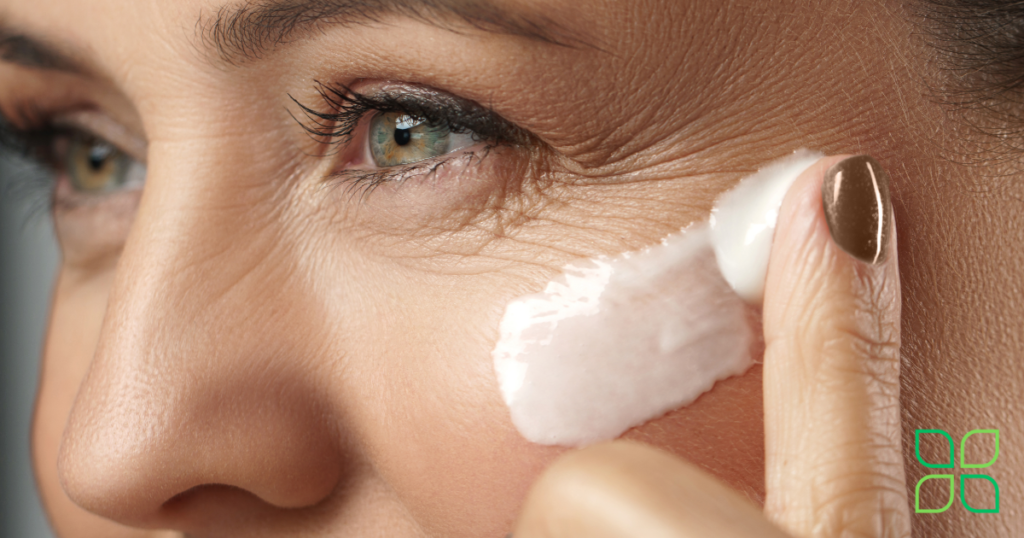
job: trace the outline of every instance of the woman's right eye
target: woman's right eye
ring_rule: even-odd
[[[87,194],[103,194],[116,191],[140,188],[144,183],[146,172],[145,166],[129,156],[110,143],[97,137],[79,133],[70,135],[70,139],[64,144],[58,144],[56,157],[67,175],[69,182],[76,192]]]

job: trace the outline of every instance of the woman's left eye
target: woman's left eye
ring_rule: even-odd
[[[63,157],[63,167],[66,172],[72,187],[78,192],[89,194],[100,194],[140,187],[144,183],[146,171],[145,166],[129,156],[110,143],[96,137],[82,134],[74,134],[68,142]]]
[[[376,166],[385,168],[411,164],[444,155],[470,146],[477,142],[472,134],[454,132],[447,125],[435,125],[424,119],[416,118],[408,114],[397,112],[386,112],[377,114],[370,120],[368,142],[370,153]]]

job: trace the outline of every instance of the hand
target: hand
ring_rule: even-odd
[[[780,212],[768,274],[763,312],[766,349],[764,360],[764,393],[767,497],[763,511],[701,469],[667,453],[634,442],[615,441],[568,453],[548,468],[532,488],[514,532],[515,538],[626,537],[910,537],[910,518],[902,461],[899,401],[899,344],[900,294],[895,235],[886,178],[874,160],[841,156],[824,158],[800,176],[787,195]],[[878,213],[872,200],[881,202],[884,225],[878,226]],[[842,178],[828,171],[841,162]]]

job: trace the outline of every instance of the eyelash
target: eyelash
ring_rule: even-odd
[[[493,148],[500,145],[526,147],[533,143],[533,137],[526,131],[510,123],[491,110],[473,102],[442,93],[417,87],[386,90],[373,94],[363,94],[343,85],[318,84],[316,90],[327,112],[303,104],[290,95],[290,99],[299,107],[306,121],[292,115],[309,135],[319,142],[332,147],[350,142],[359,124],[369,114],[402,113],[448,129],[453,133],[469,133],[488,144],[478,152],[441,156],[415,163],[376,170],[341,170],[328,176],[348,185],[354,195],[366,196],[378,186],[391,182],[401,182],[409,178],[430,176],[455,157],[480,162],[488,156]],[[74,129],[54,126],[44,119],[35,121],[36,127],[17,128],[0,114],[0,148],[7,154],[20,155],[41,166],[50,173],[27,172],[11,180],[2,190],[32,200],[31,207],[51,207],[53,202],[52,192],[55,178],[61,167],[60,157],[52,152],[58,138],[83,134]],[[15,111],[20,117],[39,118],[37,111],[26,105],[23,110]]]
[[[0,179],[0,192],[18,199],[23,207],[27,207],[26,220],[51,210],[54,202],[53,193],[56,175],[60,167],[59,160],[53,151],[57,139],[61,137],[74,136],[75,130],[55,127],[44,121],[37,122],[38,126],[25,129],[16,127],[0,114],[0,152],[21,162],[11,167],[16,171],[10,176]],[[21,117],[39,117],[36,115],[21,114]],[[24,112],[35,112],[33,109]]]
[[[529,137],[525,131],[515,126],[492,111],[475,103],[448,95],[419,88],[404,89],[400,92],[386,91],[371,95],[359,93],[344,85],[328,85],[317,82],[316,91],[331,112],[321,112],[300,102],[290,95],[289,96],[300,108],[310,123],[304,123],[296,118],[307,132],[327,144],[348,142],[361,119],[369,112],[382,113],[397,112],[447,128],[454,133],[472,132],[482,139],[501,143],[523,145],[529,143]]]
[[[401,182],[414,177],[428,177],[454,158],[482,161],[495,146],[529,147],[534,141],[529,133],[509,122],[493,111],[473,102],[442,93],[416,87],[387,90],[372,94],[363,94],[343,85],[330,85],[317,82],[316,91],[328,113],[306,105],[289,95],[305,117],[305,121],[293,115],[305,131],[318,142],[330,146],[344,145],[350,142],[361,122],[371,114],[401,113],[447,129],[452,133],[469,134],[488,144],[478,152],[441,156],[415,163],[374,170],[342,170],[328,176],[347,184],[351,194],[365,196],[381,185],[391,182]]]
[[[41,125],[25,129],[15,127],[5,118],[0,115],[0,145],[6,153],[28,158],[40,164],[52,165],[51,144],[56,137],[66,134],[65,130],[58,129],[45,122],[39,122]]]

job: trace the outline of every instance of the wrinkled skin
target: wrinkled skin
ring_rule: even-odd
[[[913,429],[940,428],[959,436],[974,428],[1000,428],[1004,450],[990,474],[999,482],[1003,507],[1024,503],[1020,399],[1023,303],[1021,187],[1007,161],[957,164],[966,151],[995,149],[934,97],[945,80],[911,15],[894,2],[770,0],[762,2],[497,0],[498,9],[557,22],[563,45],[472,27],[447,18],[442,27],[406,17],[385,15],[380,24],[331,25],[249,57],[226,61],[203,30],[226,2],[219,0],[1,0],[2,23],[50,43],[82,65],[74,73],[0,63],[0,107],[17,124],[16,105],[27,101],[52,114],[96,109],[146,145],[146,188],[56,205],[55,221],[64,256],[55,296],[33,436],[36,471],[54,528],[64,537],[149,535],[142,529],[175,529],[196,536],[505,536],[532,481],[564,449],[532,445],[517,436],[498,393],[489,357],[505,302],[539,288],[569,259],[638,248],[705,217],[717,194],[765,162],[804,146],[830,153],[871,153],[892,176],[903,295],[903,414],[909,485],[927,473],[913,462]],[[315,81],[354,84],[388,81],[423,85],[479,102],[533,135],[529,147],[496,147],[475,164],[382,186],[361,197],[328,173],[346,164],[304,133],[295,100],[318,107]],[[760,368],[755,369],[720,384],[694,404],[626,433],[626,437],[660,446],[704,468],[758,503],[764,499]],[[917,536],[1014,536],[1021,531],[1012,511],[982,516],[957,509],[914,519]]]

